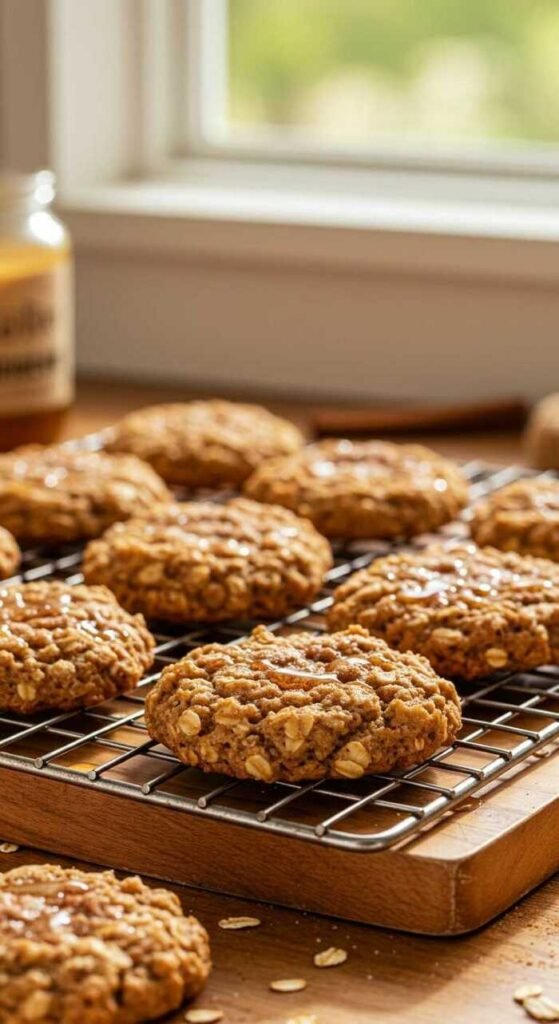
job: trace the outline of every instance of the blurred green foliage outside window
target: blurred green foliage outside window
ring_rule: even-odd
[[[229,0],[229,129],[232,135],[273,128],[332,146],[423,145],[430,149],[463,143],[554,143],[559,141],[559,0]]]

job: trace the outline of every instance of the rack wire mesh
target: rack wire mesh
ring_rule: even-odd
[[[234,643],[247,634],[255,622],[230,622],[215,626],[177,626],[162,622],[149,623],[157,642],[154,669],[133,692],[79,712],[26,715],[0,712],[0,766],[75,783],[188,813],[363,853],[381,850],[411,839],[420,830],[435,823],[460,802],[522,763],[559,737],[559,667],[548,666],[520,673],[503,673],[471,683],[458,683],[464,711],[462,732],[454,742],[411,770],[368,776],[357,780],[265,785],[208,774],[181,764],[168,750],[149,738],[143,719],[143,700],[164,667],[198,646],[212,642]],[[319,632],[335,586],[354,571],[402,545],[374,542],[354,543],[337,551],[334,565],[317,600],[268,627],[280,635],[297,629]],[[24,552],[21,573],[12,580],[62,579],[71,584],[81,582],[81,547],[75,545],[56,549],[34,548]],[[464,465],[473,500],[531,472],[521,467],[494,468],[478,461]],[[447,538],[464,535],[464,522],[451,524],[442,531]],[[421,537],[410,546],[423,545],[433,538]]]

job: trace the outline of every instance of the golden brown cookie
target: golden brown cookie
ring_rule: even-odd
[[[250,477],[245,486],[246,494],[258,500],[280,504],[310,519],[321,533],[332,538],[384,538],[407,537],[435,529],[455,517],[467,502],[467,485],[459,469],[452,463],[428,449],[418,445],[400,445],[379,441],[355,441],[328,439],[308,446],[291,457],[267,461]]]
[[[0,456],[0,523],[19,539],[37,542],[70,542],[96,536],[112,523],[126,518],[158,501],[168,500],[171,496],[166,486],[150,466],[133,456],[117,456],[99,452],[80,451],[62,446],[28,446]]]
[[[499,549],[548,558],[559,562],[559,480],[527,478],[513,483],[495,492],[474,507],[470,533],[479,546],[491,545]]]
[[[179,621],[217,621],[236,618],[277,618],[311,601],[321,588],[325,572],[332,566],[330,546],[309,522],[278,506],[269,506],[238,497],[225,504],[202,502],[159,505],[145,515],[114,525],[99,539],[91,542],[86,549],[83,570],[87,582],[107,584],[128,611],[142,611],[147,617]]]
[[[116,424],[107,443],[108,450],[133,453],[150,463],[164,479],[171,483],[193,488],[212,487],[238,487],[256,467],[270,457],[291,453],[299,449],[304,442],[300,431],[291,423],[274,415],[262,407],[219,400],[210,400],[154,406],[133,412]]]
[[[13,575],[17,570],[20,564],[21,554],[17,543],[12,535],[7,530],[0,526],[0,579],[4,579]]]
[[[199,648],[165,670],[146,700],[146,722],[150,735],[167,746],[186,764],[244,779],[254,778],[263,782],[312,780],[326,777],[356,779],[364,774],[414,766],[454,737],[460,726],[460,702],[453,684],[437,676],[425,659],[412,654],[399,654],[358,627],[331,635],[298,634],[279,638],[260,626],[241,643],[228,646],[214,644]]]
[[[132,616],[119,606],[113,594],[104,587],[70,586],[64,583],[39,581],[0,587],[0,709],[28,713],[47,708],[66,710],[97,703],[133,688],[153,662],[153,638],[146,628],[142,616]]]
[[[376,560],[367,568],[353,575],[336,590],[328,621],[330,629],[341,629],[356,622],[400,651],[414,651],[427,657],[437,672],[447,676],[471,679],[488,675],[498,670],[522,670],[559,660],[559,566],[548,561],[466,544],[448,546],[435,544],[418,552],[396,554]]]
[[[178,897],[164,889],[147,887],[137,876],[118,880],[112,871],[95,873],[45,864],[19,867],[0,876],[0,1024],[134,1024],[159,1018],[202,990],[211,968],[209,944],[206,931],[196,918],[184,916]]]

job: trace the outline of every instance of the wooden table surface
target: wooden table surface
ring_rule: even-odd
[[[186,910],[195,913],[209,930],[215,966],[205,993],[195,1002],[196,1007],[218,1008],[224,1012],[224,1024],[282,1024],[301,1015],[316,1015],[316,1024],[467,1024],[513,1024],[527,1019],[523,1009],[513,1002],[513,993],[521,983],[536,982],[559,999],[559,879],[555,879],[522,901],[520,905],[475,935],[455,939],[427,939],[342,922],[190,889],[177,889]],[[348,951],[348,961],[339,967],[318,970],[312,963],[313,954],[332,945]],[[70,864],[60,858],[23,850],[0,857],[0,866],[6,870],[19,864],[46,861]],[[224,931],[217,926],[220,918],[240,915],[258,916],[261,927],[244,931]],[[270,993],[269,982],[283,978],[306,978],[307,990],[290,994]],[[175,1024],[183,1020],[184,1010],[169,1019]]]
[[[184,906],[198,915],[210,931],[215,967],[208,988],[195,1005],[222,1009],[225,1024],[280,1024],[307,1014],[306,1024],[358,1024],[366,1022],[390,1022],[394,1024],[482,1024],[510,1024],[528,1019],[523,1009],[513,1001],[513,992],[521,983],[541,983],[546,993],[559,999],[559,881],[557,877],[523,900],[521,904],[477,934],[456,939],[422,938],[344,923],[199,891],[181,889]],[[66,435],[75,436],[104,426],[129,409],[149,402],[184,396],[184,392],[89,384],[81,385],[79,404],[67,422]],[[521,457],[518,435],[505,434],[431,438],[436,447],[459,457],[479,457],[499,461],[518,461]],[[340,967],[319,970],[311,963],[314,952],[332,945],[347,949],[348,961]],[[258,916],[263,923],[259,929],[239,932],[222,931],[216,923],[225,916],[244,915]],[[282,995],[269,992],[268,983],[277,978],[304,977],[309,984],[304,992]],[[45,858],[31,850],[1,856],[0,866],[4,869]],[[269,403],[301,420],[304,416],[301,407],[292,403]],[[183,1012],[171,1020],[183,1020]]]

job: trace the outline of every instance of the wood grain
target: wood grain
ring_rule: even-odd
[[[228,897],[171,886],[179,895],[186,910],[196,913],[209,930],[215,967],[205,993],[196,1001],[196,1006],[218,1008],[224,1012],[224,1024],[282,1024],[300,1014],[316,1014],[319,1024],[483,1024],[519,1024],[528,1020],[523,1010],[512,1001],[513,992],[522,982],[540,983],[548,994],[559,998],[557,971],[559,920],[559,879],[555,879],[491,926],[471,936],[451,940],[414,937],[318,917]],[[348,961],[341,967],[319,970],[311,963],[315,952],[333,945],[348,950]],[[258,916],[262,927],[245,932],[226,932],[217,927],[220,918],[238,915]],[[304,992],[278,996],[268,990],[271,979],[303,976],[309,984]],[[53,860],[34,851],[25,850],[0,858],[0,867],[5,870],[19,864]],[[184,1022],[184,1010],[168,1018],[167,1024]],[[64,809],[58,808],[63,825]]]
[[[526,769],[514,771],[507,782],[490,786],[482,798],[467,802],[467,811],[454,813],[406,846],[380,853],[359,853],[313,844],[228,823],[96,789],[4,767],[0,769],[3,833],[8,840],[201,888],[264,899],[287,906],[425,934],[460,934],[481,926],[559,868],[559,755],[534,760]],[[90,828],[95,820],[103,823],[101,828]],[[59,808],[64,807],[63,826]]]

